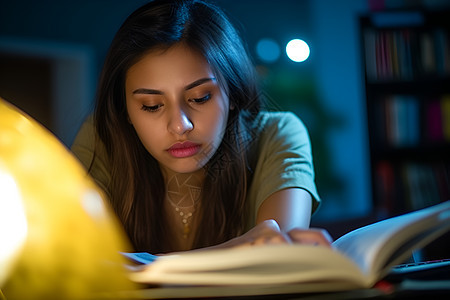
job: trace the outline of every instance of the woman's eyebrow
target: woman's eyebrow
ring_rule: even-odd
[[[157,90],[153,89],[143,88],[138,88],[131,93],[136,94],[152,94],[161,95],[163,94],[162,91]]]
[[[189,84],[184,88],[186,91],[196,87],[210,81],[214,81],[217,80],[213,77],[209,78],[202,78],[195,81]],[[159,90],[146,88],[138,88],[131,93],[136,94],[146,94],[163,95],[163,92]]]
[[[185,90],[189,90],[207,82],[211,81],[215,81],[216,79],[213,77],[209,78],[202,78],[193,82],[189,84],[185,87]]]

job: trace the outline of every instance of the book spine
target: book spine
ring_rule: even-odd
[[[420,35],[420,59],[421,57],[420,66],[420,71],[422,75],[427,75],[436,73],[436,61],[433,38],[429,32],[425,32]]]
[[[450,143],[450,93],[449,95],[445,95],[442,97],[441,104],[442,120],[443,134],[445,142]]]
[[[375,176],[375,188],[376,186],[375,200],[378,206],[378,211],[383,215],[391,216],[426,207],[448,200],[450,196],[450,182],[449,178],[450,170],[450,166],[437,163],[423,163],[411,161],[406,161],[401,163],[395,164],[386,160],[382,160],[376,165]]]
[[[368,81],[374,81],[378,79],[377,70],[377,54],[376,47],[377,49],[376,35],[375,31],[371,29],[366,29],[364,32],[364,46],[365,54],[366,74]]]
[[[438,28],[434,30],[433,34],[435,57],[436,73],[440,76],[444,76],[447,74],[446,65],[446,57],[448,50],[448,46],[446,45],[446,41],[445,32],[442,28]]]
[[[445,198],[441,198],[449,191],[445,191],[445,187],[440,184],[443,181],[447,180],[439,167],[434,164],[423,164],[410,162],[404,165],[405,179],[405,187],[407,188],[410,200],[409,209],[414,210],[423,208],[445,201]]]
[[[404,80],[412,80],[415,78],[416,74],[415,61],[416,53],[414,45],[415,37],[415,33],[410,30],[406,29],[401,32],[403,45],[403,50],[402,54],[403,60],[402,58],[403,63],[402,67],[404,71],[403,74],[405,74],[403,77]]]
[[[441,142],[444,140],[443,135],[443,122],[441,110],[441,101],[438,99],[430,99],[426,105],[426,124],[427,140],[431,142]]]
[[[381,142],[385,141],[389,147],[411,147],[416,146],[420,143],[421,133],[420,106],[419,104],[420,100],[413,96],[407,95],[389,95],[384,98],[384,100],[380,101],[378,111],[384,111],[384,115],[377,118],[378,126],[379,141]],[[378,112],[377,115],[381,113]]]
[[[397,184],[396,183],[396,177],[394,173],[394,169],[390,163],[386,161],[381,161],[376,165],[375,176],[376,176],[375,181],[376,191],[375,195],[376,199],[376,203],[378,203],[378,211],[381,216],[388,216],[395,210],[394,206],[396,202],[396,197],[395,192]]]
[[[447,94],[433,98],[421,99],[416,96],[408,95],[395,94],[384,96],[379,99],[374,107],[374,123],[376,141],[385,147],[401,148],[408,147],[414,147],[429,143],[436,145],[450,143],[450,94]]]

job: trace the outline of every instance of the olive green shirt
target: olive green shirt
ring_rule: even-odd
[[[247,229],[254,227],[258,210],[263,201],[276,192],[288,188],[302,188],[309,192],[313,199],[313,212],[318,208],[320,201],[315,184],[310,141],[307,129],[299,118],[291,112],[260,112],[256,119],[257,129],[252,137],[249,160],[254,160],[253,176],[250,183],[246,200],[250,209],[247,222]],[[95,132],[91,116],[82,126],[71,148],[73,152],[87,169],[92,163],[94,150]],[[111,177],[108,166],[107,154],[104,148],[96,149],[96,158],[91,167],[91,175],[100,187],[109,195],[108,187]]]

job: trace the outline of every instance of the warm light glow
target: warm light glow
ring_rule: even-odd
[[[90,189],[85,192],[82,197],[81,202],[83,208],[92,218],[97,219],[102,219],[107,218],[107,213],[105,209],[103,201],[100,195],[97,191]]]
[[[1,193],[0,204],[0,239],[1,243],[0,252],[0,285],[5,278],[6,278],[8,270],[13,262],[13,258],[18,255],[19,250],[26,239],[27,231],[27,222],[24,208],[19,190],[12,176],[0,169],[0,189]]]
[[[293,39],[287,44],[286,48],[286,52],[288,56],[292,61],[297,62],[302,62],[306,60],[309,57],[310,53],[310,49],[307,43],[304,41],[300,39]]]

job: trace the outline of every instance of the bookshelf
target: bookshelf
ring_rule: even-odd
[[[450,199],[450,35],[450,11],[382,11],[363,16],[359,19],[363,59],[371,168],[374,206],[377,214],[383,217],[393,216]]]

